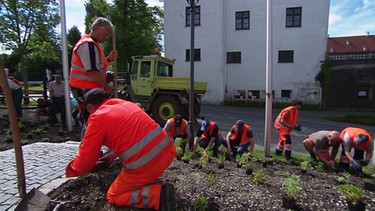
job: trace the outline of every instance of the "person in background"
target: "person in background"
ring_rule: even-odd
[[[81,176],[93,170],[99,159],[110,164],[117,156],[123,165],[120,173],[111,185],[107,193],[107,201],[118,206],[131,206],[139,208],[149,208],[157,210],[175,210],[174,193],[174,186],[171,184],[156,184],[155,182],[168,167],[175,157],[176,151],[173,141],[163,129],[146,113],[137,105],[132,102],[115,98],[110,98],[109,93],[99,87],[86,92],[84,99],[84,103],[86,110],[90,113],[85,134],[79,148],[79,152],[66,168],[66,177],[72,177]],[[100,150],[102,146],[108,147],[112,153],[100,158]]]
[[[38,98],[37,103],[37,107],[35,111],[35,115],[36,119],[38,122],[43,124],[49,122],[52,118],[51,112],[52,113],[51,109],[51,105],[49,101],[42,98]],[[46,116],[47,118],[42,119],[41,116]]]
[[[163,129],[167,132],[170,137],[174,140],[177,138],[181,138],[181,147],[183,150],[183,152],[185,152],[185,148],[187,143],[189,143],[189,150],[192,145],[192,136],[190,130],[189,124],[180,114],[176,114],[173,118],[168,119]]]
[[[340,157],[340,161],[339,165],[341,169],[345,171],[349,171],[349,165],[351,162],[353,172],[359,176],[362,172],[362,167],[368,165],[372,158],[373,154],[374,145],[371,134],[366,130],[361,128],[353,127],[347,127],[341,132],[340,136],[343,141],[343,147],[342,152]],[[352,156],[350,151],[354,147],[354,155]],[[366,152],[366,157],[365,155]]]
[[[107,18],[99,17],[93,22],[90,34],[85,34],[74,46],[72,54],[70,74],[70,84],[72,88],[72,92],[75,98],[81,97],[83,99],[84,93],[94,88],[102,88],[111,94],[114,92],[115,88],[109,85],[106,80],[106,71],[110,62],[117,58],[118,54],[116,50],[112,50],[107,57],[106,57],[102,48],[101,44],[108,40],[114,30],[114,26]]]
[[[305,149],[309,152],[311,161],[316,161],[318,157],[324,164],[333,169],[335,169],[335,158],[338,152],[338,150],[342,141],[340,137],[340,133],[337,131],[329,131],[321,130],[323,131],[318,131],[309,135],[303,142]],[[329,151],[330,146],[331,148],[332,146],[331,154]]]
[[[238,120],[235,125],[234,124],[227,135],[226,140],[227,141],[222,144],[228,149],[228,153],[230,154],[230,158],[233,162],[238,154],[241,155],[246,152],[247,152],[246,157],[250,157],[253,151],[254,147],[254,140],[253,133],[251,127],[247,124],[244,123],[243,120]]]
[[[62,81],[62,79],[61,75],[55,75],[55,80],[50,82],[49,85],[49,98],[52,104],[53,110],[52,108],[53,113],[52,116],[51,123],[54,124],[58,122],[57,119],[56,114],[60,112],[61,118],[62,126],[66,126],[66,117],[65,96],[65,90],[64,81]]]
[[[71,95],[70,100],[72,112],[72,118],[73,118],[75,122],[74,127],[81,127],[80,122],[84,121],[82,119],[82,114],[83,102],[79,100],[77,100],[72,96]]]
[[[22,116],[22,107],[23,91],[22,86],[18,84],[9,78],[7,78],[8,84],[11,91],[11,93],[17,118],[21,118]],[[5,114],[4,117],[9,117],[9,114]],[[0,86],[1,93],[3,89],[2,87],[1,87]]]
[[[221,144],[224,143],[224,139],[220,132],[219,127],[216,123],[208,120],[204,120],[201,125],[201,126],[198,130],[194,141],[193,148],[193,154],[197,153],[196,152],[197,146],[198,144],[202,147],[204,148],[203,154],[206,154],[207,149],[208,150],[213,150],[213,155],[214,157],[218,157],[218,149]]]
[[[291,160],[292,147],[292,143],[291,139],[290,134],[293,129],[294,129],[300,132],[301,128],[297,123],[298,118],[299,110],[302,106],[302,101],[298,100],[293,100],[292,105],[288,107],[283,109],[279,114],[276,119],[274,125],[279,134],[279,138],[277,147],[275,151],[275,155],[279,156],[282,155],[282,154],[285,149],[285,157],[288,162],[292,163],[294,162],[292,158]]]

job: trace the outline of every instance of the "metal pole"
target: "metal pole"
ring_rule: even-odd
[[[272,86],[272,0],[267,0],[267,19],[266,46],[266,97],[265,120],[265,133],[264,137],[265,137],[264,141],[265,149],[265,156],[268,157],[270,156],[270,145],[272,138],[271,139],[272,117],[272,101],[273,97]]]
[[[191,31],[190,38],[191,38],[190,43],[190,82],[189,101],[189,122],[191,134],[194,134],[195,119],[194,114],[194,60],[195,56],[194,47],[194,38],[195,30],[194,32],[195,27],[194,22],[195,8],[196,0],[188,0],[188,3],[190,3],[190,27]]]
[[[63,73],[65,89],[65,98],[66,118],[67,122],[66,123],[68,131],[72,131],[72,117],[71,110],[70,97],[69,80],[68,59],[67,47],[66,26],[65,4],[65,0],[60,0],[61,21],[61,26],[62,46],[63,67]]]

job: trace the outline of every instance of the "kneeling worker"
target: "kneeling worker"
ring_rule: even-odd
[[[107,201],[118,206],[131,206],[139,208],[151,208],[157,210],[175,210],[174,198],[174,188],[172,184],[156,184],[155,182],[158,178],[171,163],[176,153],[173,142],[166,132],[146,113],[137,105],[131,102],[120,99],[110,98],[110,94],[98,87],[87,92],[84,96],[84,103],[86,111],[90,113],[87,123],[87,128],[82,141],[79,147],[79,152],[66,168],[66,176],[69,177],[81,176],[91,171],[99,159],[100,153],[98,153],[103,145],[109,148],[114,154],[108,162],[113,161],[114,157],[118,157],[122,163],[123,167],[121,171],[110,187],[107,193]]]
[[[253,133],[251,127],[247,124],[245,124],[242,120],[238,120],[234,126],[231,129],[227,135],[226,140],[227,141],[222,144],[226,146],[230,155],[231,161],[235,158],[237,154],[241,155],[246,152],[247,152],[247,157],[250,157],[253,151],[254,147],[254,140]],[[231,156],[231,154],[233,150],[233,154]]]
[[[303,144],[306,150],[310,153],[311,159],[311,160],[316,161],[316,155],[323,163],[332,168],[335,168],[335,162],[334,160],[338,152],[338,150],[342,141],[340,137],[340,133],[337,131],[326,131],[322,130],[311,134],[303,141]],[[331,148],[332,146],[331,154],[329,151],[330,146]],[[314,151],[315,148],[315,153]]]
[[[190,130],[189,124],[180,114],[176,114],[174,117],[169,119],[166,123],[163,129],[165,130],[170,137],[174,140],[177,138],[181,138],[181,147],[185,152],[185,147],[188,142],[189,144],[189,150],[192,146],[192,136]]]

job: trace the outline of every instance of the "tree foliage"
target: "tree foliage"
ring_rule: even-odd
[[[93,0],[86,4],[86,20],[91,22],[98,16],[109,18],[115,27],[116,41],[116,46],[119,56],[117,62],[119,72],[120,71],[125,71],[128,63],[130,63],[132,55],[149,54],[153,54],[155,48],[161,48],[161,43],[160,45],[163,27],[163,23],[162,19],[164,14],[162,9],[159,7],[148,7],[144,0],[114,0],[113,4],[110,5],[100,0]],[[113,48],[113,41],[112,38],[103,44],[104,52],[109,53]],[[86,21],[86,29],[90,27]],[[107,4],[109,9],[107,10],[104,4]]]
[[[42,40],[47,37],[51,40],[50,36],[54,34],[54,29],[59,23],[59,6],[57,1],[53,0],[30,0],[26,1],[10,0],[0,0],[0,40],[3,46],[8,50],[12,50],[12,52],[19,56],[19,60],[20,64],[19,67],[23,72],[23,77],[26,94],[28,89],[27,79],[27,72],[24,63],[24,56],[31,53],[33,50],[30,46],[36,47],[37,45],[33,43],[33,39],[38,40]]]

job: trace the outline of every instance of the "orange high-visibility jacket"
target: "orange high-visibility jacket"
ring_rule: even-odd
[[[297,124],[298,114],[298,110],[293,107],[294,106],[290,106],[288,107],[283,109],[279,114],[275,121],[274,126],[277,130],[284,130],[289,132],[292,131],[293,128],[291,128],[281,122],[282,119],[290,125],[295,125]]]
[[[170,152],[174,145],[172,140],[164,130],[137,105],[131,102],[119,99],[112,98],[104,101],[96,111],[90,115],[87,124],[87,129],[82,142],[79,148],[79,153],[68,165],[66,169],[66,174],[68,177],[84,175],[92,170],[99,158],[99,153],[102,146],[106,146],[114,152],[121,160],[125,170],[130,170],[134,173],[140,174],[146,170],[152,168],[154,164],[162,161],[166,153]]]
[[[169,121],[171,124],[171,128],[169,132],[168,133],[169,136],[173,138],[175,134],[174,133],[175,131],[175,127],[174,118],[170,118]],[[187,121],[183,119],[182,119],[180,128],[180,132],[182,136],[185,134],[185,128],[187,124]]]
[[[366,151],[367,148],[371,145],[372,139],[371,134],[367,131],[363,129],[360,128],[348,127],[341,132],[340,136],[342,140],[344,140],[344,136],[346,132],[348,133],[351,143],[351,148],[353,148],[355,147],[354,140],[355,137],[360,134],[364,134],[368,136],[369,138],[369,140],[364,144],[363,144],[358,148],[357,149],[362,151]]]
[[[206,139],[210,139],[212,137],[213,133],[214,127],[216,123],[211,121],[210,124],[209,128],[210,127],[208,132],[206,131],[203,132],[202,136],[206,138]],[[217,134],[218,136],[222,134],[221,133],[219,129],[218,130],[218,134]]]
[[[106,76],[106,70],[108,66],[108,62],[102,49],[100,45],[92,39],[92,37],[88,34],[86,34],[80,39],[74,47],[72,54],[70,74],[70,85],[73,87],[83,89],[102,88],[102,86],[95,81],[90,77],[89,72],[86,71],[82,62],[80,58],[77,53],[77,49],[82,45],[85,43],[90,42],[94,43],[99,52],[99,67],[97,67],[102,74],[104,79]]]
[[[248,139],[247,132],[250,128],[250,126],[246,124],[244,124],[244,126],[241,138],[240,145],[241,145],[245,144],[249,142]],[[238,131],[236,131],[236,125],[232,126],[234,127],[234,131],[236,132],[234,132],[232,138],[231,136],[231,140],[237,140],[238,135]]]

